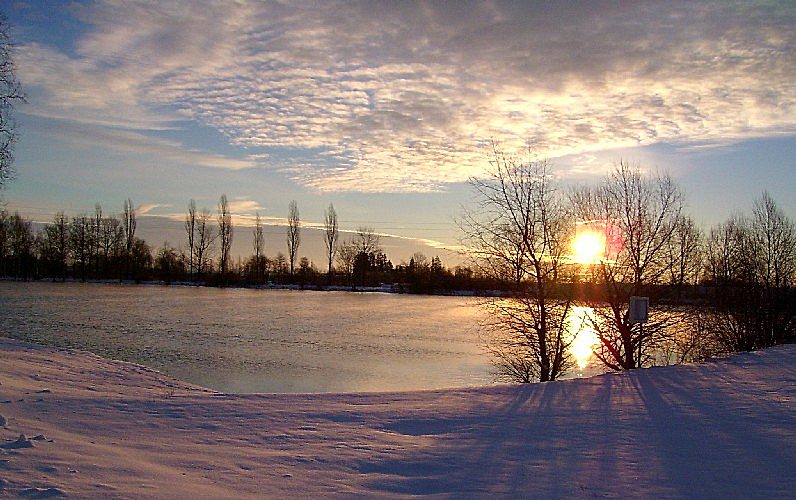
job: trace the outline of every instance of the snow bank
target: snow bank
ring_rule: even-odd
[[[653,369],[545,384],[399,393],[290,395],[224,395],[182,383],[142,366],[107,360],[88,353],[42,347],[0,338],[0,479],[0,496],[158,497],[301,496],[394,496],[429,494],[458,498],[493,495],[509,497],[792,497],[796,476],[796,346],[786,346],[697,365]]]

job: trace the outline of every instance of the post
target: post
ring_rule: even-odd
[[[628,315],[630,324],[640,324],[640,330],[638,348],[636,359],[636,362],[640,368],[641,363],[641,359],[643,336],[643,324],[648,321],[649,305],[649,297],[631,296],[630,298]]]

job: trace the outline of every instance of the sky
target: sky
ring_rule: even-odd
[[[473,199],[467,179],[482,176],[488,167],[490,140],[511,152],[530,145],[538,155],[551,160],[563,184],[595,183],[621,159],[637,163],[645,170],[670,172],[686,193],[689,211],[705,229],[737,212],[747,212],[763,190],[768,190],[787,213],[796,217],[796,6],[791,1],[717,2],[443,2],[286,2],[127,0],[8,2],[0,8],[12,24],[17,70],[28,100],[16,109],[20,135],[16,150],[17,179],[2,192],[6,208],[46,222],[59,209],[71,214],[93,211],[96,202],[108,212],[119,212],[126,197],[136,202],[143,225],[171,227],[169,235],[150,231],[146,238],[156,247],[167,237],[179,246],[179,223],[190,199],[213,211],[222,193],[227,195],[241,232],[256,211],[275,227],[267,252],[284,251],[284,238],[277,234],[292,199],[297,201],[302,219],[309,227],[322,223],[324,209],[333,202],[344,231],[367,225],[382,234],[402,237],[391,256],[397,264],[417,249],[452,260],[460,236],[454,220]],[[320,261],[320,249],[305,250]]]

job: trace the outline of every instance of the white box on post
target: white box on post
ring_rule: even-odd
[[[640,323],[644,323],[648,321],[649,303],[649,297],[631,296],[629,306],[629,320],[631,324]]]

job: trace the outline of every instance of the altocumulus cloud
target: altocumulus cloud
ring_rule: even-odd
[[[603,2],[476,2],[312,2],[266,3],[126,1],[108,0],[77,9],[76,13],[92,27],[77,42],[71,56],[38,44],[20,47],[20,69],[29,84],[40,87],[46,100],[35,109],[42,115],[138,129],[155,129],[186,118],[219,129],[235,144],[279,153],[248,160],[253,164],[276,166],[303,184],[322,190],[390,191],[427,191],[479,174],[485,165],[483,143],[493,138],[513,148],[531,141],[541,154],[551,157],[660,142],[713,143],[794,132],[796,87],[796,9],[791,2]]]

